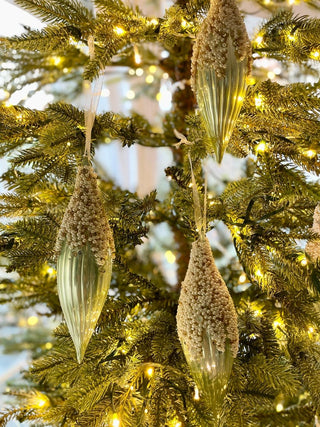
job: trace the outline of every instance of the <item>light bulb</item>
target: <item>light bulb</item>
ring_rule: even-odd
[[[255,149],[256,153],[262,153],[266,151],[267,147],[267,146],[266,142],[262,140],[263,141],[260,141],[258,145],[257,145]]]
[[[148,376],[150,378],[153,376],[154,372],[154,368],[150,367],[146,370],[147,377]]]
[[[118,26],[116,26],[113,30],[117,35],[121,36],[125,34],[126,32],[122,27]]]
[[[118,416],[115,412],[115,414],[113,414],[112,423],[112,427],[120,427],[120,421]]]

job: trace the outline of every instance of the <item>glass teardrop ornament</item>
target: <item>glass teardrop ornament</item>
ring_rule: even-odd
[[[248,71],[248,61],[246,57],[242,60],[237,59],[235,51],[231,38],[228,39],[228,50],[225,74],[223,77],[218,77],[214,67],[198,67],[195,80],[196,95],[200,113],[202,117],[210,142],[211,148],[214,150],[218,163],[221,163],[226,148],[228,144],[238,117],[245,97],[246,89],[246,78]]]
[[[92,335],[101,312],[109,289],[112,271],[112,254],[106,258],[104,266],[98,266],[95,258],[88,244],[75,253],[65,241],[62,247],[57,264],[57,285],[60,302],[65,319],[76,350],[77,359],[80,364],[85,354],[87,346]]]
[[[187,345],[186,346],[182,340],[182,347],[193,378],[198,388],[205,396],[206,400],[209,404],[212,414],[212,426],[219,426],[221,410],[224,398],[226,394],[227,385],[230,377],[234,360],[229,343],[227,342],[225,346],[225,351],[219,351],[213,341],[208,331],[204,331],[203,335],[202,350],[202,357],[196,358],[189,353]]]

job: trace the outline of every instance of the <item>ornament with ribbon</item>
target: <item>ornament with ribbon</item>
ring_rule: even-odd
[[[182,284],[177,313],[177,328],[180,341],[193,378],[198,388],[206,397],[212,412],[212,425],[219,425],[219,417],[234,359],[237,354],[239,341],[237,323],[237,316],[233,302],[226,285],[215,263],[209,242],[206,236],[206,190],[203,210],[200,204],[200,198],[197,188],[190,157],[189,158],[191,166],[195,221],[200,236],[192,245],[188,269],[184,280]]]
[[[197,98],[199,108],[210,142],[210,147],[215,153],[217,161],[221,163],[226,148],[228,144],[245,97],[246,87],[246,79],[251,69],[252,58],[251,46],[242,17],[235,0],[211,0],[211,5],[207,16],[200,29],[193,49],[192,64],[192,86]]]
[[[56,251],[58,255],[57,266],[57,285],[59,298],[63,314],[75,347],[78,362],[81,363],[103,307],[110,286],[114,248],[113,236],[104,210],[100,192],[97,183],[97,177],[91,165],[91,134],[103,82],[103,74],[101,74],[91,89],[91,84],[87,81],[88,92],[87,96],[88,104],[85,115],[86,139],[83,164],[78,168],[73,195],[65,212],[57,238]],[[91,35],[88,41],[90,59],[94,58],[94,41]]]

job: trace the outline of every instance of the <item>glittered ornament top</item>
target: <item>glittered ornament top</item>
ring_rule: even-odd
[[[97,183],[97,176],[91,166],[81,166],[78,170],[75,185],[74,192],[64,215],[63,220],[58,235],[56,246],[56,253],[60,252],[65,241],[75,253],[85,247],[88,243],[98,266],[103,266],[110,255],[114,253],[114,245],[112,233],[104,211]]]
[[[218,77],[224,77],[226,72],[228,53],[228,41],[230,39],[235,50],[236,57],[240,62],[247,58],[247,74],[251,72],[252,55],[251,45],[244,22],[235,0],[212,0],[208,14],[202,25],[193,48],[192,65],[192,81],[194,89],[196,76],[198,69],[211,68],[215,70]]]
[[[309,256],[313,262],[316,262],[320,257],[320,204],[319,202],[315,209],[313,217],[313,225],[312,230],[314,233],[319,235],[319,238],[315,240],[312,240],[307,243],[305,251]]]
[[[231,297],[225,284],[215,264],[208,239],[203,238],[193,242],[187,273],[182,285],[177,315],[177,326],[179,338],[188,354],[191,360],[201,360],[203,356],[203,346],[204,336],[209,336],[218,351],[224,352],[228,341],[233,357],[237,355],[239,342],[236,311]]]

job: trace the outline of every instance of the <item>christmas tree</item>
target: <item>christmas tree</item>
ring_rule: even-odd
[[[161,17],[149,16],[122,0],[95,0],[91,3],[78,0],[14,0],[19,5],[41,19],[45,25],[39,30],[25,27],[23,35],[1,39],[0,56],[8,76],[6,98],[0,105],[0,153],[9,159],[9,169],[0,176],[8,191],[0,199],[1,224],[0,233],[1,257],[9,272],[19,273],[1,284],[1,303],[18,310],[35,309],[41,303],[44,318],[58,319],[60,324],[44,342],[43,336],[33,339],[31,365],[7,391],[8,406],[0,411],[0,426],[14,419],[31,425],[100,427],[316,426],[320,415],[320,248],[319,186],[320,123],[319,72],[320,50],[320,20],[311,16],[320,9],[319,1],[308,1],[309,15],[296,15],[292,10],[293,1],[255,0],[250,10],[264,9],[266,18],[249,44],[236,3],[230,0],[173,0]],[[163,78],[173,83],[172,106],[157,129],[143,115],[103,111],[95,114],[95,104],[105,69],[119,71],[120,67],[130,74],[148,73],[144,85],[156,93]],[[168,179],[170,190],[141,195],[119,187],[102,169],[97,149],[111,142],[125,147],[140,146],[171,150],[173,161],[163,172]],[[10,95],[32,83],[35,91],[50,87],[57,100],[41,111],[10,103]],[[213,185],[209,164],[221,163],[224,151],[238,160],[232,164],[242,169],[241,179],[220,179],[220,186]],[[164,255],[177,269],[176,283],[172,283],[155,253]],[[81,109],[72,102],[86,87],[92,90],[91,105]],[[170,233],[167,242],[161,241],[157,227],[165,224]],[[297,82],[284,83],[294,68]],[[82,326],[83,311],[93,322]],[[275,71],[265,71],[271,63],[278,65]],[[100,279],[104,291],[94,287]],[[86,335],[85,345],[76,341]]]

